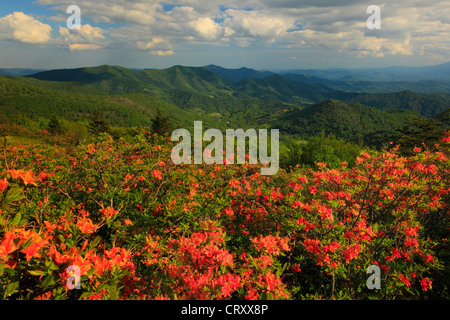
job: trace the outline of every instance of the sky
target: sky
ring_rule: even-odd
[[[35,68],[42,69],[71,68],[109,64],[132,68],[167,68],[174,65],[199,66],[214,64],[229,68],[247,67],[262,70],[303,69],[314,68],[369,68],[404,65],[409,66],[422,66],[439,64],[450,61],[450,0],[252,0],[164,0],[0,0],[0,68]],[[67,22],[74,12],[67,13],[67,8],[73,4],[80,8],[81,25],[79,29],[70,29]],[[367,21],[375,12],[366,10],[373,4],[380,8],[380,29],[369,29]]]

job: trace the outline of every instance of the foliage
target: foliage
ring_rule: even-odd
[[[326,163],[331,168],[335,168],[341,166],[344,162],[350,166],[354,166],[356,158],[362,150],[362,146],[342,140],[338,139],[332,135],[327,135],[322,131],[319,135],[311,137],[307,140],[306,144],[303,148],[301,158],[302,163],[309,166],[313,166],[319,162]]]
[[[398,129],[393,137],[395,142],[401,145],[400,150],[403,154],[411,155],[415,147],[422,147],[424,144],[433,149],[435,144],[439,143],[441,137],[450,124],[448,120],[448,115],[450,111],[450,107],[446,110],[433,118],[423,118],[415,117],[408,121],[404,127]]]
[[[263,73],[259,76],[232,82],[204,68],[176,66],[163,70],[132,70],[116,66],[106,66],[97,67],[46,71],[27,77],[0,76],[0,104],[2,113],[9,119],[21,113],[32,119],[48,118],[53,114],[73,122],[82,122],[90,119],[92,110],[97,109],[112,126],[129,127],[150,126],[159,108],[164,115],[169,115],[174,127],[190,128],[194,120],[202,120],[207,127],[218,129],[264,127],[279,128],[282,134],[296,135],[298,139],[304,140],[322,131],[352,142],[362,139],[367,145],[379,147],[380,136],[391,136],[394,130],[403,126],[408,115],[415,114],[429,117],[434,116],[448,107],[450,95],[440,94],[426,95],[408,91],[391,93],[351,93],[333,89],[319,83],[310,83],[290,79],[277,74]]]
[[[338,139],[333,134],[326,135],[324,131],[317,135],[311,137],[304,141],[300,141],[292,139],[287,143],[285,152],[280,151],[281,167],[287,170],[296,167],[316,167],[316,163],[326,163],[329,168],[340,168],[343,162],[350,166],[354,166],[356,157],[362,152],[363,148],[361,144],[357,144]]]
[[[152,132],[153,132],[161,136],[166,136],[172,133],[173,129],[172,125],[169,118],[168,118],[162,114],[160,109],[158,107],[155,117],[152,122]]]
[[[388,112],[369,107],[359,104],[350,104],[342,101],[334,100],[327,100],[316,104],[311,105],[303,109],[295,108],[281,115],[275,122],[274,127],[293,135],[301,139],[307,139],[323,131],[328,135],[332,134],[338,138],[353,142],[358,144],[361,140],[368,145],[377,145],[379,139],[370,139],[375,135],[384,135],[395,131],[395,129],[402,127],[412,114],[405,111],[398,111]]]
[[[53,113],[49,120],[48,127],[48,131],[52,134],[54,135],[63,133],[63,129],[62,127],[61,120],[54,114]]]
[[[378,154],[364,153],[355,158],[355,165],[332,168],[321,162],[313,169],[300,168],[291,173],[281,170],[276,176],[260,176],[260,165],[173,165],[170,158],[173,143],[162,137],[150,144],[145,137],[152,133],[144,132],[129,139],[116,139],[101,133],[93,143],[83,143],[69,150],[56,146],[31,145],[9,146],[0,155],[0,296],[4,299],[407,299],[448,298],[448,255],[450,135],[444,136],[437,151],[418,150],[410,157],[399,156],[395,148]],[[371,264],[381,267],[381,290],[371,290],[366,287],[367,269]],[[77,266],[80,273],[80,289],[70,289],[77,274],[68,273],[68,266]]]
[[[91,120],[88,125],[88,126],[90,133],[94,135],[94,136],[98,135],[102,133],[109,133],[110,130],[108,121],[105,120],[100,112],[96,109],[93,112]]]

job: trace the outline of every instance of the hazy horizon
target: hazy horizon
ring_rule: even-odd
[[[0,69],[7,70],[5,69],[42,70],[73,69],[90,68],[94,68],[103,66],[107,65],[120,67],[133,70],[162,70],[171,68],[177,66],[190,67],[197,68],[202,67],[206,67],[212,65],[226,69],[235,70],[244,68],[251,69],[258,71],[266,71],[275,73],[280,72],[298,69],[299,70],[335,70],[362,70],[395,68],[399,67],[414,68],[430,67],[450,64],[450,60],[442,63],[427,65],[390,65],[382,67],[322,67],[312,68],[308,67],[304,68],[288,68],[290,69],[270,68],[264,69],[252,68],[244,65],[237,67],[227,67],[214,63],[202,65],[190,65],[176,64],[165,67],[151,67],[137,68],[131,67],[124,65],[110,64],[88,65],[82,65],[74,67],[50,68],[41,68],[19,67],[4,67],[0,65]]]

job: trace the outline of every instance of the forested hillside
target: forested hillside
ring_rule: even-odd
[[[158,110],[171,121],[172,126],[191,129],[195,120],[202,120],[205,128],[276,128],[280,129],[283,140],[296,139],[305,140],[323,131],[327,135],[353,142],[363,142],[366,146],[379,147],[394,135],[396,131],[415,117],[434,118],[450,106],[450,95],[442,93],[422,94],[412,91],[368,93],[340,91],[327,86],[314,77],[289,74],[285,76],[269,72],[261,72],[246,68],[236,69],[227,69],[216,66],[198,67],[176,66],[161,70],[133,70],[117,66],[105,66],[45,71],[26,77],[0,76],[0,101],[2,118],[11,121],[21,114],[38,122],[39,129],[45,129],[51,116],[56,115],[68,121],[84,123],[90,119],[95,109],[112,125],[119,127],[135,127],[150,126]]]

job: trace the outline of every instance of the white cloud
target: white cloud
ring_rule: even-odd
[[[84,24],[86,25],[81,25],[81,29],[76,29],[70,30],[65,27],[60,27],[59,32],[63,40],[68,43],[91,42],[100,40],[105,39],[104,32],[101,28],[93,27],[88,24]]]
[[[136,47],[140,50],[146,51],[153,55],[164,56],[171,55],[175,53],[171,50],[171,46],[170,43],[165,40],[161,38],[154,38],[149,41],[139,41],[136,43]]]
[[[257,11],[250,11],[230,9],[226,10],[226,17],[224,21],[224,25],[227,29],[227,35],[242,37],[270,42],[275,42],[280,37],[286,34],[289,29],[295,28],[295,19],[287,17],[279,16],[275,14],[270,14]]]
[[[91,50],[96,50],[101,48],[102,46],[94,44],[80,44],[74,43],[76,44],[70,44],[69,47],[70,51],[74,51]]]
[[[74,2],[73,0],[39,0],[35,3],[42,5],[52,5],[54,9],[65,13],[68,6],[75,4],[80,7],[82,16],[87,16],[98,22],[104,22],[111,23],[122,22],[136,24],[150,24],[155,22],[156,13],[161,10],[161,6],[158,1],[152,0],[98,0],[94,1],[88,0],[79,0]]]
[[[12,40],[25,43],[38,44],[46,43],[51,41],[51,33],[52,29],[50,25],[45,24],[22,12],[15,12],[4,17],[0,18],[0,39],[7,40]]]
[[[100,45],[101,35],[108,35],[116,46],[132,47],[157,54],[172,54],[177,51],[177,46],[183,45],[187,42],[248,46],[256,42],[299,50],[303,48],[322,49],[347,53],[357,57],[382,57],[388,55],[423,55],[438,56],[442,59],[450,59],[450,9],[449,0],[386,0],[378,3],[381,7],[381,30],[368,30],[366,26],[368,15],[366,10],[369,5],[375,3],[359,0],[230,0],[226,2],[213,0],[167,0],[163,2],[175,6],[171,11],[164,11],[161,0],[77,0],[37,0],[38,4],[51,6],[58,13],[48,19],[61,20],[68,5],[75,4],[80,5],[82,17],[90,18],[95,22],[110,22],[112,28],[88,32],[75,36],[64,31],[61,35],[70,44],[85,44]],[[50,30],[31,37],[27,31],[19,33],[14,36],[11,30],[19,30],[19,26],[11,28],[8,23],[0,21],[0,31],[6,30],[0,37],[24,41],[50,41]],[[126,24],[116,28],[114,24],[120,22]],[[164,39],[161,43],[154,39]]]
[[[103,29],[97,27],[93,27],[88,24],[84,24],[86,25],[81,25],[80,29],[76,29],[70,30],[65,27],[60,27],[59,30],[60,37],[56,41],[58,44],[67,45],[70,51],[93,50],[97,50],[103,47],[104,43],[101,41],[107,38],[103,35],[104,31]]]
[[[216,40],[220,38],[224,35],[224,31],[223,27],[210,18],[208,17],[203,17],[189,23],[192,28],[204,39],[209,40]]]

